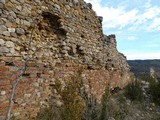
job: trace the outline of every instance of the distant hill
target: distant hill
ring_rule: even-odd
[[[150,68],[153,68],[155,71],[157,77],[160,78],[160,59],[158,60],[128,60],[128,64],[130,65],[131,69],[131,70],[135,75],[136,76],[138,77],[142,75],[149,75],[150,73]]]

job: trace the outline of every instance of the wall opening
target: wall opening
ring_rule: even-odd
[[[61,27],[60,21],[60,17],[58,15],[52,14],[49,12],[44,12],[42,13],[43,19],[48,25],[49,23],[49,26],[47,27],[52,28],[50,30],[54,32],[54,33],[62,36],[66,36],[67,31]]]

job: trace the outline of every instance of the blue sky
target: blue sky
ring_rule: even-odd
[[[158,0],[84,0],[88,3],[92,3],[93,8],[96,12],[98,16],[103,16],[103,32],[107,35],[112,34],[116,34],[117,43],[117,47],[120,52],[124,53],[127,58],[131,60],[136,59],[160,59],[160,1]]]

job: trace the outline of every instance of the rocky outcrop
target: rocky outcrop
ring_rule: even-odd
[[[0,104],[0,116],[4,116],[9,106],[9,96],[11,93],[12,86],[17,78],[22,77],[15,91],[14,104],[12,112],[12,115],[16,117],[19,116],[27,118],[28,117],[34,118],[41,107],[46,106],[50,93],[50,84],[54,84],[55,80],[58,79],[64,82],[70,76],[74,74],[78,69],[82,69],[82,78],[85,80],[90,80],[92,88],[92,92],[99,100],[104,92],[105,87],[109,84],[111,88],[119,87],[122,88],[130,81],[130,75],[129,68],[125,56],[117,51],[116,46],[116,39],[115,35],[111,35],[107,36],[103,34],[101,23],[103,19],[95,14],[95,13],[92,9],[92,5],[86,3],[82,0],[76,1],[60,0],[54,0],[50,1],[46,0],[37,0],[33,1],[27,0],[0,0],[0,12],[1,16],[0,21]],[[25,72],[20,76],[20,72],[24,65],[26,68]]]

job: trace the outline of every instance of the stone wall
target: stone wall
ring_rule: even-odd
[[[62,0],[0,0],[0,16],[1,14],[0,23],[0,117],[4,117],[9,106],[9,99],[11,92],[12,86],[20,76],[21,79],[16,89],[13,101],[14,103],[12,111],[12,116],[30,119],[36,117],[37,114],[40,108],[47,105],[47,101],[51,93],[50,90],[50,85],[57,79],[64,81],[68,76],[72,76],[77,70],[81,68],[83,72],[82,77],[84,80],[90,79],[93,90],[92,88],[92,92],[99,100],[104,92],[105,87],[109,84],[111,88],[119,87],[122,88],[129,82],[130,76],[129,67],[123,54],[119,53],[116,48],[116,40],[115,35],[111,35],[107,36],[103,34],[102,27],[102,17],[97,16],[95,12],[92,9],[92,5],[84,2],[83,0],[76,1]],[[20,75],[20,73],[25,65],[26,69],[24,73]]]

